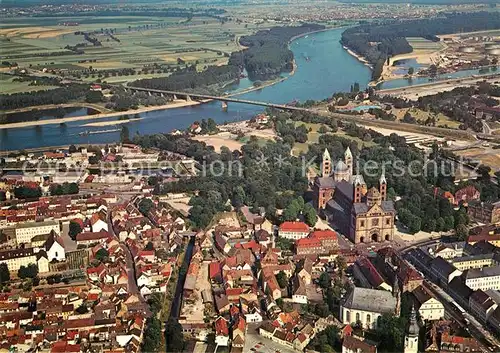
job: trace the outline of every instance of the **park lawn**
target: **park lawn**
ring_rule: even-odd
[[[451,119],[445,115],[440,112],[437,116],[437,126],[442,125],[446,125],[450,128],[455,129],[459,129],[460,123]],[[414,108],[409,109],[410,114],[418,120],[426,120],[429,116],[430,112],[427,112],[420,109]],[[402,120],[407,110],[408,109],[400,109],[396,111],[397,120]]]

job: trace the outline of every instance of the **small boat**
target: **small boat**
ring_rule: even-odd
[[[227,111],[228,105],[227,103],[223,101],[221,104],[222,108],[223,111]]]

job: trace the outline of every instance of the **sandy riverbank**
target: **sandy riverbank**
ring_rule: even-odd
[[[150,107],[145,107],[135,110],[120,112],[103,113],[99,114],[65,118],[59,119],[48,119],[41,121],[34,121],[6,124],[0,124],[0,130],[5,129],[20,128],[41,125],[55,124],[96,119],[113,117],[123,115],[138,114],[147,112],[184,107],[197,105],[209,102],[210,100],[204,100],[202,101],[192,101],[188,102],[184,101],[179,101],[165,105]],[[295,74],[297,67],[295,59],[293,61],[293,68],[289,75],[263,84],[257,87],[253,86],[227,95],[227,97],[232,97],[259,90],[277,84],[286,80]],[[312,34],[331,30],[336,28],[325,28],[325,29],[301,34],[290,39],[289,45],[297,39]],[[117,120],[112,122],[103,122],[97,125],[90,125],[88,124],[83,126],[104,126],[118,124]],[[30,107],[29,110],[38,109],[38,107]]]
[[[97,127],[110,126],[114,125],[123,124],[135,121],[143,120],[143,118],[133,118],[129,119],[118,120],[110,121],[96,122],[88,123],[80,126],[87,127]]]
[[[53,124],[58,124],[70,122],[81,121],[114,117],[125,115],[137,114],[159,110],[171,109],[176,108],[191,106],[200,104],[208,101],[208,100],[200,102],[194,101],[178,101],[165,105],[156,106],[150,107],[145,107],[134,110],[119,112],[106,113],[73,117],[62,118],[60,119],[48,119],[40,121],[31,121],[15,123],[5,124],[0,124],[0,130],[3,129],[19,128],[42,125]],[[118,122],[113,122],[114,125]],[[36,107],[32,108],[36,110]]]

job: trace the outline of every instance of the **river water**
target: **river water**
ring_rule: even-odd
[[[348,53],[339,42],[344,29],[340,28],[312,34],[294,40],[290,45],[295,57],[297,68],[295,74],[280,83],[238,96],[243,99],[285,104],[294,100],[304,101],[308,99],[319,100],[326,98],[339,91],[348,91],[354,82],[359,82],[361,89],[367,86],[371,76],[370,69]],[[34,126],[24,128],[6,129],[0,130],[0,150],[9,150],[74,144],[109,143],[118,141],[120,125],[112,125],[101,127],[83,126],[91,122],[116,121],[117,117],[66,123],[65,127],[58,124]],[[196,120],[212,118],[218,123],[247,120],[264,109],[261,107],[230,102],[227,111],[222,111],[220,102],[212,102],[196,106],[140,113],[142,120],[127,122],[131,137],[135,134],[149,134],[169,132],[175,129],[183,130]],[[385,82],[380,88],[392,88],[427,82],[426,78],[411,80],[402,79]],[[228,90],[240,90],[251,86],[249,79],[242,79],[239,84],[231,85]],[[454,77],[474,74],[478,72],[472,71],[450,74]],[[108,131],[104,133],[85,135],[79,135],[86,131]]]
[[[316,33],[296,39],[289,45],[295,56],[297,67],[295,74],[284,81],[273,86],[266,87],[260,90],[247,93],[239,96],[243,99],[256,100],[277,103],[286,103],[294,100],[323,99],[339,91],[347,91],[354,82],[358,82],[362,88],[369,82],[371,73],[369,68],[347,53],[339,42],[343,28]],[[97,131],[118,129],[114,125],[102,127],[82,126],[92,121],[113,121],[117,117],[85,121],[71,122],[62,128],[59,124],[0,130],[0,150],[6,150],[75,144],[116,142],[119,138],[119,132],[105,133],[82,136],[78,134],[85,131]],[[196,106],[141,113],[142,120],[127,123],[131,135],[136,133],[147,134],[169,132],[175,129],[184,129],[197,120],[212,118],[218,123],[248,119],[262,111],[262,107],[234,103],[230,103],[227,112],[222,111],[220,102],[212,102]],[[235,89],[247,88],[249,84],[245,78],[240,84],[231,88]]]

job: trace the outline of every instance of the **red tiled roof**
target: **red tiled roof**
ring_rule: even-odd
[[[303,248],[304,247],[319,247],[321,246],[321,242],[319,239],[311,238],[301,238],[303,239],[298,239],[296,242],[296,246],[299,247]]]
[[[279,231],[292,232],[309,232],[309,229],[308,225],[303,222],[296,222],[286,221],[281,224],[279,228]]]
[[[215,325],[216,333],[217,335],[221,335],[228,336],[229,334],[229,330],[226,318],[220,317],[215,321]]]
[[[329,230],[317,230],[313,232],[310,237],[322,240],[325,239],[337,240],[337,234],[335,231]]]
[[[82,241],[97,240],[104,239],[110,237],[109,233],[105,231],[101,231],[99,232],[85,232],[81,233],[76,236],[76,241]]]
[[[219,262],[211,262],[209,266],[209,277],[213,280],[216,276],[221,274],[221,270]]]

